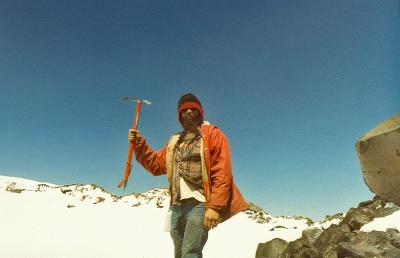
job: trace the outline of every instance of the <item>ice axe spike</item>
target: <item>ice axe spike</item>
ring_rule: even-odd
[[[125,169],[125,173],[124,177],[118,185],[118,189],[119,188],[124,185],[124,190],[125,190],[131,170],[132,166],[131,164],[134,148],[134,143],[130,143]],[[122,97],[121,100],[126,100],[134,102],[136,102],[136,108],[135,115],[132,126],[132,129],[137,129],[140,115],[141,106],[142,102],[150,106],[151,102],[147,100],[142,100],[138,98],[126,97]]]

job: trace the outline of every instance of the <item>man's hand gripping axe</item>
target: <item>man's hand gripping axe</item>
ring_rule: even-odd
[[[119,188],[123,185],[125,190],[131,170],[132,167],[131,162],[134,149],[134,143],[130,143],[125,169],[125,173],[124,177],[119,184],[118,187]],[[122,97],[121,100],[126,100],[134,102],[136,102],[136,110],[134,120],[132,125],[132,129],[137,129],[140,115],[141,104],[144,103],[150,106],[151,102],[147,100],[142,100],[138,98],[124,97]]]

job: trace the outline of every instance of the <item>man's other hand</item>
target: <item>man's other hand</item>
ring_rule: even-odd
[[[211,208],[207,208],[205,212],[204,221],[204,227],[209,230],[217,226],[220,218],[220,214],[218,212]]]

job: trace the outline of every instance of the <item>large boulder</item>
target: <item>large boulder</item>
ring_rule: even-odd
[[[337,258],[336,250],[338,243],[344,242],[348,241],[351,237],[351,232],[350,227],[346,224],[338,225],[332,224],[328,229],[324,230],[315,242],[313,246],[319,251],[321,257],[328,258]]]
[[[313,246],[313,245],[316,240],[320,235],[322,232],[322,230],[318,228],[311,228],[304,230],[302,233],[302,237],[296,241],[290,242],[287,249],[284,254],[288,257],[293,258],[320,258],[318,250]]]
[[[400,206],[400,113],[386,120],[360,138],[356,143],[356,149],[360,162],[365,182],[371,191],[382,198],[394,203]]]
[[[277,238],[265,243],[260,243],[257,248],[256,253],[256,258],[281,258],[283,257],[288,245],[288,242],[279,238]]]

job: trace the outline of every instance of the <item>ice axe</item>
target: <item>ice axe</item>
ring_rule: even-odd
[[[136,108],[135,115],[132,126],[132,129],[137,129],[140,115],[141,104],[144,103],[148,105],[152,104],[151,103],[150,101],[137,98],[127,97],[122,97],[121,100],[125,100],[133,102],[136,102]],[[125,169],[125,173],[124,177],[118,185],[118,189],[119,188],[124,185],[124,190],[125,190],[131,170],[132,167],[131,162],[134,149],[134,143],[130,143]]]

